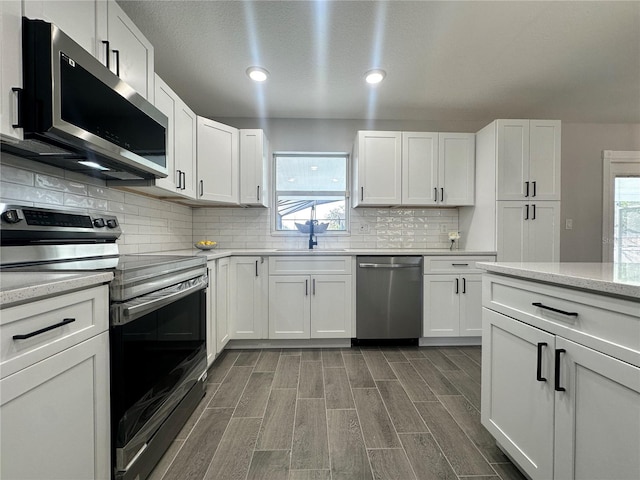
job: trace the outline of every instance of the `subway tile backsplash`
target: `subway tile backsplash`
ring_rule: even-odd
[[[75,208],[116,215],[124,232],[118,241],[121,253],[141,253],[191,248],[194,242],[203,239],[216,240],[222,248],[307,248],[309,237],[302,234],[271,234],[271,209],[227,207],[194,208],[108,187],[104,181],[3,153],[0,164],[0,200],[5,203],[16,203],[44,207],[60,207]],[[448,232],[458,230],[458,210],[454,208],[359,208],[350,210],[351,235],[318,234],[319,248],[449,248]]]

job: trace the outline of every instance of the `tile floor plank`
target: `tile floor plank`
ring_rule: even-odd
[[[464,354],[468,356],[479,365],[481,364],[481,348],[477,347],[470,347],[466,346],[468,347],[459,347],[459,350],[463,352]]]
[[[291,455],[291,469],[329,469],[329,459],[326,412],[324,399],[299,399],[296,406],[295,423],[293,437],[293,443]]]
[[[423,358],[424,359],[411,359],[410,361],[416,370],[424,380],[429,388],[437,395],[456,395],[460,393],[442,373],[427,359]]]
[[[272,388],[297,388],[298,384],[300,364],[300,355],[281,355],[276,370]]]
[[[353,393],[357,412],[360,420],[366,448],[396,448],[400,446],[399,440],[379,393],[376,388],[354,388]]]
[[[222,383],[230,368],[232,367],[240,353],[236,351],[223,351],[210,367],[208,371],[207,379],[207,383]]]
[[[233,417],[263,417],[274,376],[274,372],[253,372],[250,377],[245,389],[238,403],[235,411]]]
[[[526,478],[510,461],[505,463],[498,463],[492,464],[492,466],[502,480],[526,480]]]
[[[236,406],[240,397],[251,374],[253,367],[242,367],[234,366],[229,369],[229,373],[216,392],[208,406],[209,407],[227,408]]]
[[[491,467],[440,402],[416,402],[415,404],[420,414],[457,475],[491,475],[496,474]]]
[[[204,480],[232,480],[245,478],[248,472],[260,426],[261,419],[257,418],[232,418],[230,421],[210,464]]]
[[[416,370],[410,363],[393,363],[391,366],[408,395],[412,401],[437,401],[436,396]]]
[[[356,410],[329,410],[327,414],[328,418],[328,429],[331,466],[331,472],[333,480],[372,480],[372,474]]]
[[[403,355],[408,359],[417,358],[425,358],[423,354],[421,349],[418,347],[400,347],[400,350]]]
[[[418,433],[416,434],[399,434],[400,439],[418,480],[430,480],[434,479],[443,480],[458,480],[445,456],[433,437],[430,433]]]
[[[254,372],[275,372],[279,360],[280,354],[280,350],[263,350],[254,368]]]
[[[277,450],[275,451],[255,451],[252,459],[247,477],[247,480],[286,480],[289,474],[290,454],[289,450]]]
[[[344,363],[351,388],[371,388],[375,387],[375,383],[368,368],[363,356],[355,355],[346,355],[344,358]]]
[[[476,382],[468,375],[462,371],[450,371],[444,373],[445,376],[450,382],[476,409],[480,410],[481,396],[481,387],[480,383]]]
[[[376,384],[397,433],[407,433],[428,432],[426,426],[400,382],[396,380],[384,380],[382,381],[376,381]]]
[[[291,470],[290,473],[289,480],[331,480],[331,475],[330,470]]]
[[[256,363],[260,355],[260,350],[250,350],[246,351],[241,351],[233,366],[255,366]]]
[[[461,369],[438,349],[432,348],[423,350],[423,355],[430,360],[437,369],[444,372],[445,371],[459,370]]]
[[[326,409],[340,409],[355,408],[353,401],[351,390],[345,368],[326,368],[324,371],[324,383],[326,399]]]
[[[321,362],[306,362],[302,361],[300,368],[300,379],[298,389],[298,398],[324,398],[323,374]]]
[[[374,380],[384,380],[397,379],[394,373],[382,352],[378,350],[364,350],[363,354],[365,361]]]
[[[459,367],[463,371],[472,378],[475,382],[480,383],[481,381],[481,366],[479,365],[468,356],[463,354],[459,355],[450,355],[449,359]]]
[[[462,396],[443,396],[438,398],[444,405],[454,419],[475,445],[490,463],[508,462],[507,458],[497,446],[495,440],[484,427],[480,424],[480,413]]]
[[[386,348],[380,348],[383,354],[388,362],[408,362],[408,360],[401,351],[397,348],[392,348],[388,347]]]
[[[285,348],[281,350],[281,355],[284,356],[301,356],[302,349],[298,348]]]
[[[301,360],[304,361],[322,361],[321,349],[304,349],[302,352],[301,356]]]
[[[294,415],[296,403],[296,389],[272,389],[269,398],[265,412],[261,429],[258,438],[256,449],[261,450],[287,450],[291,448],[294,420]]]
[[[340,367],[344,367],[343,357],[340,350],[332,349],[324,349],[321,354],[322,358],[323,366],[325,368]]]
[[[200,420],[189,436],[171,464],[164,477],[165,480],[203,479],[209,465],[229,423],[233,409],[229,408],[217,409],[205,409]]]
[[[368,450],[368,453],[372,468],[375,480],[396,480],[400,479],[407,480],[415,480],[416,478],[412,469],[408,461],[407,456],[402,448],[396,449],[380,449]]]

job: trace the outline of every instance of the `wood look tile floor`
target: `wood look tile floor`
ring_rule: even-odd
[[[209,369],[206,395],[150,476],[151,480],[258,480],[426,480],[435,479],[520,480],[525,479],[501,451],[480,423],[480,347],[416,347],[408,348],[301,349],[225,351]]]

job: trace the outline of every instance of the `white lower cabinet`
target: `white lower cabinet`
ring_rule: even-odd
[[[424,315],[423,336],[427,337],[434,336],[481,336],[482,332],[481,297],[482,283],[481,274],[468,274],[464,275],[424,275]]]
[[[352,281],[350,257],[271,257],[269,267],[269,339],[346,338],[350,338],[352,329]]]
[[[489,275],[484,288],[481,421],[503,449],[531,479],[640,479],[640,351],[637,330],[640,313],[636,303],[595,295],[583,295],[565,289],[553,294],[553,287],[509,279],[495,280]],[[635,336],[612,342],[617,330],[629,329],[637,331]],[[633,363],[616,358],[617,353]]]
[[[218,352],[217,347],[217,324],[216,320],[217,314],[216,308],[217,304],[216,300],[217,298],[217,286],[216,275],[217,271],[216,260],[207,261],[207,268],[209,280],[209,286],[206,295],[206,337],[207,359],[207,367],[211,366]]]
[[[215,291],[216,297],[216,334],[217,354],[222,351],[230,339],[229,328],[229,315],[230,293],[229,285],[230,269],[230,258],[223,258],[216,261],[216,287]]]
[[[232,257],[230,265],[230,294],[229,327],[231,339],[257,339],[266,338],[268,331],[267,323],[268,281],[268,263],[265,263],[264,257],[259,256],[255,257]]]

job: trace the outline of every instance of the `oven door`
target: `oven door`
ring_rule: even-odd
[[[208,278],[204,275],[172,287],[125,302],[112,305],[110,334],[111,368],[112,439],[114,448],[114,465],[116,471],[125,471],[144,450],[165,420],[204,374],[206,370],[206,290]]]

